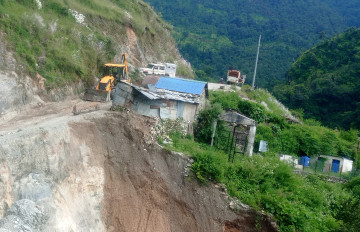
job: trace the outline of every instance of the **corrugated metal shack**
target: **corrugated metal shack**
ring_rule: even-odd
[[[143,80],[145,83],[149,83],[148,88],[132,85],[125,82],[121,82],[116,85],[116,89],[113,98],[113,105],[120,105],[128,108],[140,114],[148,116],[158,117],[162,119],[170,119],[174,120],[180,117],[187,121],[191,122],[195,120],[200,110],[204,108],[206,98],[208,95],[207,83],[193,80],[170,77],[159,77],[154,86],[154,78],[150,81]]]
[[[344,157],[331,156],[327,155],[321,155],[318,157],[311,158],[310,163],[314,166],[317,161],[316,167],[317,165],[318,169],[320,167],[322,168],[322,172],[333,172],[338,173],[338,172],[342,173],[349,172],[352,170],[353,166],[353,161]]]

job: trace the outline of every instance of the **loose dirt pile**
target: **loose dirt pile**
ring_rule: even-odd
[[[0,129],[0,216],[0,231],[68,231],[112,231],[116,232],[169,231],[275,231],[269,223],[250,209],[243,209],[239,215],[230,209],[222,191],[210,184],[202,187],[195,179],[187,177],[186,171],[190,163],[189,158],[181,154],[166,151],[156,144],[156,137],[152,133],[155,120],[128,112],[112,112],[101,109],[106,107],[78,101],[70,101],[59,105],[49,105],[27,112],[28,116],[8,118]],[[74,102],[83,112],[77,115],[71,113]],[[61,107],[60,114],[52,114],[52,109],[58,112]]]

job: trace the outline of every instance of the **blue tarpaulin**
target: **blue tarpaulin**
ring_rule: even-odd
[[[160,77],[158,81],[155,86],[156,88],[160,89],[164,89],[173,91],[200,95],[203,91],[207,83],[205,82],[197,81],[188,79],[184,79],[171,77]]]

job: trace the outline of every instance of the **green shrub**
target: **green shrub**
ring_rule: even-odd
[[[268,123],[272,123],[279,126],[281,129],[288,128],[289,126],[289,124],[284,117],[277,115],[273,113],[266,112],[266,117],[265,115],[266,120],[264,120]]]
[[[358,198],[360,201],[360,176],[359,176],[357,177],[356,177],[351,180],[347,183],[346,183],[344,187],[352,192],[354,197]]]
[[[316,182],[308,183],[304,178],[295,175],[290,167],[280,161],[276,156],[270,155],[263,156],[256,156],[243,159],[236,164],[227,168],[224,175],[226,180],[229,193],[236,196],[242,201],[255,207],[259,207],[274,215],[282,231],[329,231],[338,227],[338,223],[332,216],[330,212],[333,202],[327,199],[337,198],[337,195],[341,193],[338,189],[330,187],[333,186],[316,178]]]
[[[38,5],[35,3],[35,0],[16,0],[16,2],[23,5],[27,7],[29,7],[33,9],[36,9],[34,8]],[[4,4],[4,1],[1,2],[0,0],[0,4]]]
[[[227,92],[213,91],[211,92],[210,93],[210,99],[212,103],[220,103],[224,109],[228,110],[231,109],[238,111],[242,114],[253,119],[257,122],[260,123],[260,122],[264,122],[266,118],[266,109],[260,104],[253,102],[245,100],[242,100],[236,92]]]
[[[69,10],[65,7],[58,3],[53,1],[49,2],[45,2],[44,7],[44,8],[49,9],[56,13],[57,15],[65,17],[63,16],[69,16]]]
[[[242,100],[238,103],[238,107],[237,108],[239,112],[253,119],[258,123],[264,122],[266,118],[266,111],[265,107],[257,103],[252,102],[244,100]]]
[[[345,184],[344,188],[352,193],[351,197],[341,199],[341,206],[338,211],[336,215],[337,219],[342,221],[342,223],[341,227],[337,230],[335,231],[340,232],[355,232],[359,231],[360,225],[360,177],[356,177],[351,180],[346,184]]]
[[[191,170],[195,175],[200,182],[204,183],[208,181],[208,180],[213,181],[218,181],[222,179],[222,175],[223,170],[219,164],[220,163],[218,157],[210,153],[202,152],[198,153],[193,156],[194,160],[195,161],[191,167]]]
[[[194,130],[195,139],[200,142],[206,143],[210,143],[213,130],[213,121],[218,120],[219,115],[223,112],[223,110],[220,104],[214,104],[210,107],[207,107],[199,113],[198,119],[195,126],[195,132]]]
[[[339,136],[340,138],[349,142],[356,143],[358,141],[358,137],[359,131],[354,129],[351,129],[347,131],[343,130],[340,131],[340,135]]]
[[[238,110],[238,105],[241,100],[236,92],[227,92],[211,91],[210,94],[210,100],[212,104],[218,103],[226,110],[233,109]]]
[[[297,139],[298,134],[297,130],[294,130],[291,126],[290,128],[282,131],[280,135],[280,142],[281,146],[279,148],[278,152],[282,152],[287,154],[300,155],[300,144],[298,138]]]

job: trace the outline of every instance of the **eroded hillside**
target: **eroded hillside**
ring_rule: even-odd
[[[110,106],[73,100],[63,104],[48,104],[42,107],[40,114],[38,109],[26,111],[27,116],[10,118],[3,122],[0,133],[0,158],[1,162],[0,179],[1,213],[0,228],[4,231],[160,231],[255,231],[260,224],[264,231],[275,231],[267,220],[259,220],[254,211],[244,208],[238,215],[230,209],[222,191],[212,185],[202,186],[195,180],[186,176],[186,169],[190,164],[190,159],[182,154],[167,152],[156,144],[152,129],[156,120],[127,112],[112,112],[100,109]],[[77,115],[71,113],[73,104],[77,104],[78,112],[84,112]]]
[[[158,17],[149,5],[137,0],[125,1],[96,1],[67,1],[55,0],[49,1],[33,0],[31,1],[0,1],[0,79],[2,96],[0,100],[0,114],[12,108],[40,100],[35,96],[40,95],[42,100],[60,100],[71,94],[78,94],[83,91],[84,87],[93,87],[101,73],[101,68],[104,63],[115,62],[120,62],[122,53],[127,53],[130,69],[130,76],[136,78],[137,74],[131,75],[137,68],[142,67],[151,62],[174,62],[185,66],[186,62],[182,59],[170,34],[171,26]]]

